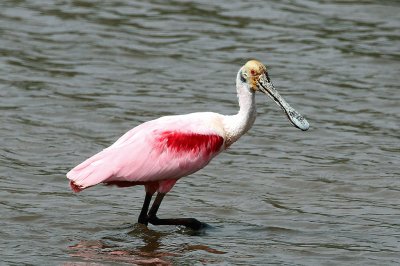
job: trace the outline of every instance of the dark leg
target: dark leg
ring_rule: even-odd
[[[145,199],[143,205],[143,206],[138,219],[138,223],[139,223],[143,224],[147,226],[148,224],[149,219],[147,214],[149,207],[151,199],[153,194],[149,193],[146,193]]]
[[[163,199],[165,195],[166,194],[160,193],[158,193],[154,202],[149,212],[148,217],[148,222],[154,225],[182,225],[190,228],[194,230],[198,230],[207,226],[207,225],[202,223],[196,219],[192,218],[185,218],[163,219],[159,219],[156,215],[156,214]]]

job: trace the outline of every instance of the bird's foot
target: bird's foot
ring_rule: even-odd
[[[156,216],[150,216],[148,220],[148,222],[154,225],[181,225],[189,228],[193,230],[200,230],[209,227],[206,223],[203,223],[194,218],[178,218],[164,219],[160,219]]]
[[[147,226],[149,221],[149,217],[146,215],[140,215],[138,219],[138,223],[142,224],[146,226]]]

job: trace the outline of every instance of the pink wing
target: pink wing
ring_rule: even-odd
[[[167,117],[147,122],[136,127],[129,131],[112,145],[77,166],[67,173],[67,177],[71,180],[71,187],[76,191],[101,183],[126,182],[135,182],[143,184],[150,182],[172,179],[177,179],[195,172],[207,165],[211,159],[223,150],[224,138],[210,128],[204,129],[204,121],[198,121],[197,117],[188,115]]]

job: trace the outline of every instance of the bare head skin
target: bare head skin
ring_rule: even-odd
[[[268,78],[267,70],[265,66],[260,62],[256,60],[250,60],[243,66],[242,70],[242,74],[247,80],[249,84],[251,89],[254,91],[258,91],[257,81],[260,76],[260,75],[265,74]]]

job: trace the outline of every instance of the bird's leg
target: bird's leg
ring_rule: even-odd
[[[182,225],[190,228],[194,230],[198,230],[207,226],[206,224],[202,223],[201,222],[194,218],[181,218],[163,219],[159,219],[156,215],[156,214],[163,199],[165,195],[165,193],[158,193],[154,202],[148,214],[148,222],[154,225]]]
[[[146,194],[142,209],[141,210],[138,220],[138,223],[143,224],[147,226],[148,224],[149,218],[147,214],[148,212],[149,207],[151,200],[153,194],[151,193],[146,192]]]

